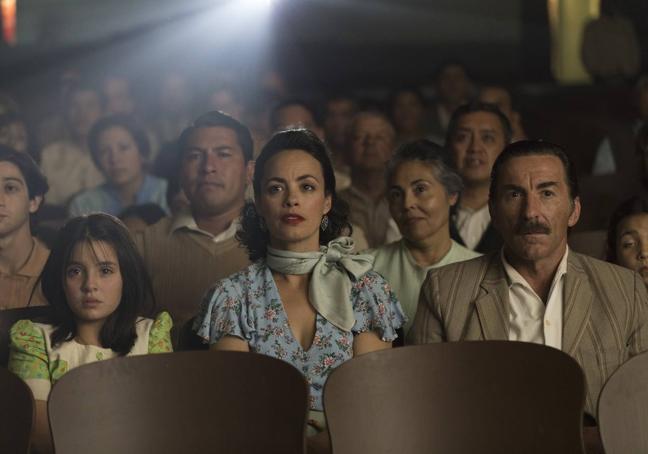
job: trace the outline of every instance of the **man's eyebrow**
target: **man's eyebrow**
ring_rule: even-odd
[[[555,187],[559,185],[558,182],[553,181],[549,181],[540,183],[536,186],[538,190],[539,189],[544,189],[552,187]]]
[[[7,182],[14,182],[18,183],[23,186],[25,186],[25,182],[20,178],[18,177],[14,177],[11,176],[3,178],[0,181]]]

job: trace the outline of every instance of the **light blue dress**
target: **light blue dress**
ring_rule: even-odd
[[[292,332],[271,272],[262,260],[217,283],[207,294],[203,303],[202,313],[194,327],[200,337],[212,345],[225,336],[235,336],[248,342],[251,351],[284,360],[302,372],[310,387],[310,409],[322,411],[322,391],[329,374],[338,366],[353,357],[353,347],[354,335],[369,331],[376,332],[383,341],[390,342],[397,338],[396,330],[404,324],[405,316],[388,283],[377,273],[370,271],[353,283],[349,302],[353,307],[356,320],[351,332],[344,332],[317,313],[315,335],[311,346],[305,351],[295,338]]]
[[[95,212],[101,212],[110,214],[114,216],[119,216],[123,210],[128,207],[123,205],[116,191],[108,182],[94,188],[81,192],[72,199],[68,209],[70,217],[74,217]],[[166,199],[167,184],[166,180],[150,175],[145,175],[143,182],[135,197],[135,203],[132,205],[139,205],[149,203],[153,203],[159,205],[168,215],[169,209]]]

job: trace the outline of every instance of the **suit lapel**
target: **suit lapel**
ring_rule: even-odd
[[[499,254],[494,253],[481,285],[482,291],[475,301],[476,307],[481,327],[484,340],[507,340],[509,329],[509,310],[508,285],[504,270],[501,264]]]
[[[593,297],[591,285],[576,253],[570,251],[568,258],[568,268],[565,277],[564,288],[563,311],[563,336],[562,343],[564,352],[573,356],[575,352],[589,320]]]

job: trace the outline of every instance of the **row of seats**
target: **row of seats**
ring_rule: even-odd
[[[345,363],[332,373],[323,392],[333,454],[442,453],[584,453],[581,430],[584,399],[584,376],[575,360],[558,350],[535,344],[501,341],[483,341],[414,346],[366,354]],[[309,389],[301,373],[285,362],[262,355],[237,352],[195,351],[121,358],[86,365],[70,371],[53,387],[48,406],[50,422],[56,453],[191,453],[195,452],[304,454]],[[648,412],[648,354],[642,354],[623,365],[610,379],[602,393],[599,405],[600,427],[606,454],[648,453],[648,445],[642,425]],[[0,453],[27,453],[33,415],[33,402],[29,388],[4,368],[0,368],[0,393],[3,404],[0,420]]]

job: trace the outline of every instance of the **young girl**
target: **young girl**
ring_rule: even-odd
[[[29,320],[21,320],[12,327],[9,369],[23,379],[31,387],[36,403],[36,419],[32,445],[35,452],[51,452],[51,447],[46,404],[52,385],[71,369],[85,364],[115,357],[166,352],[171,352],[170,330],[172,323],[168,313],[162,312],[154,319],[142,317],[153,314],[154,301],[149,278],[126,228],[118,219],[106,214],[95,214],[72,219],[62,229],[41,275],[43,292],[54,311],[49,324],[35,323]]]

